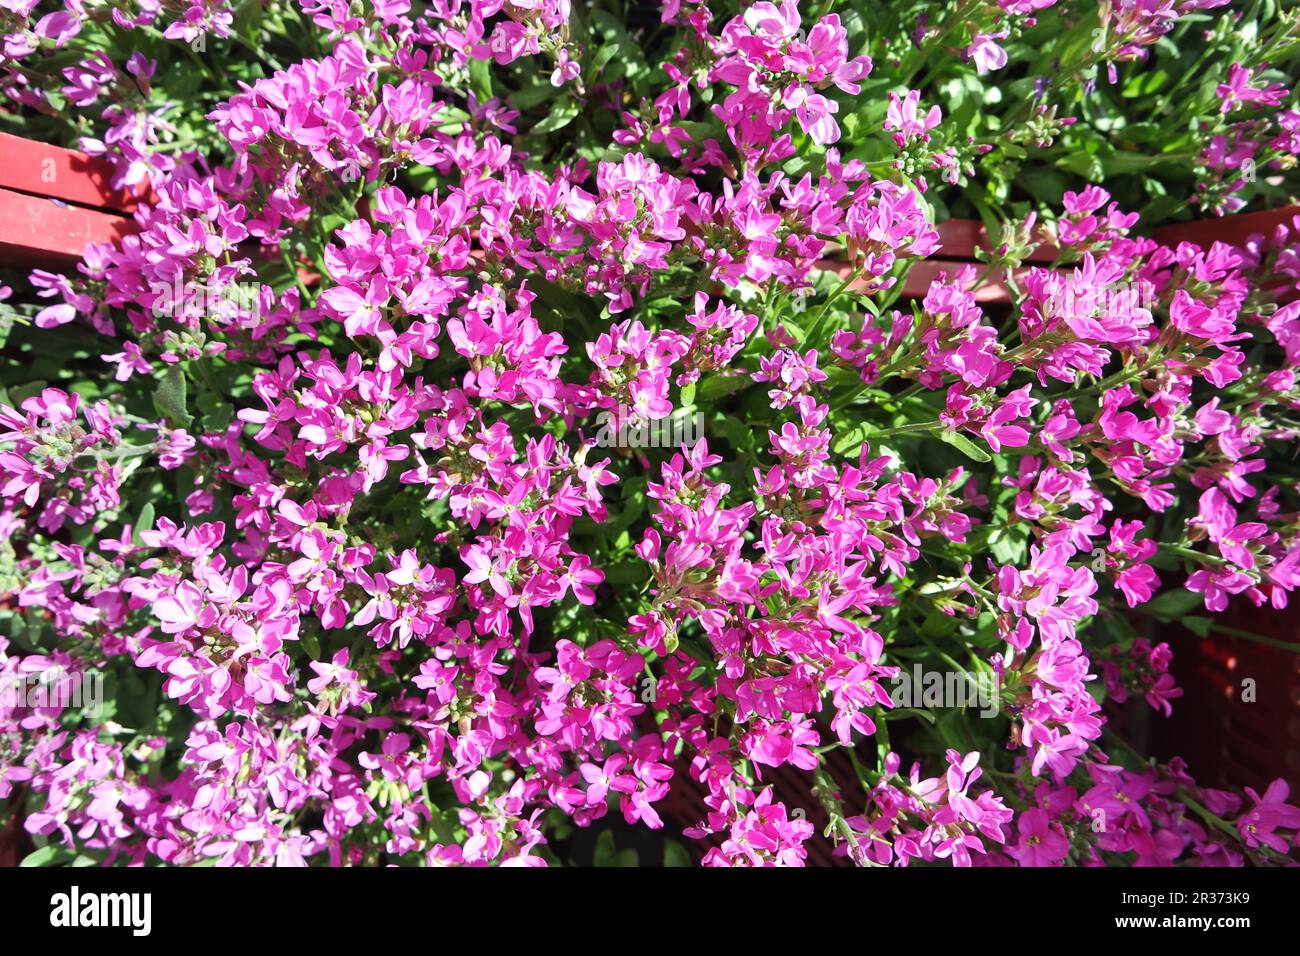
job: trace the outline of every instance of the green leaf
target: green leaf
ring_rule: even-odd
[[[335,212],[323,216],[320,221],[320,227],[323,233],[327,236],[333,235],[336,231],[344,228],[352,222],[354,218]]]
[[[681,844],[670,840],[665,842],[663,866],[677,868],[694,866],[691,855]]]
[[[1172,589],[1162,593],[1149,602],[1140,606],[1144,613],[1164,621],[1179,620],[1204,602],[1201,594],[1183,589]]]
[[[54,866],[72,860],[76,855],[73,851],[60,844],[52,843],[39,848],[26,856],[20,863],[20,867],[37,867]]]
[[[690,406],[694,404],[696,393],[696,383],[692,382],[681,388],[681,400],[680,404],[683,406]]]
[[[416,164],[411,164],[404,168],[403,173],[417,191],[425,193],[432,192],[437,188],[439,174],[432,168]]]
[[[872,429],[865,425],[860,424],[849,430],[841,433],[837,436],[832,446],[832,452],[837,455],[846,455],[850,457],[857,455],[863,443],[871,433]]]
[[[512,104],[516,109],[525,110],[531,109],[556,97],[560,91],[548,82],[540,82],[514,92],[510,97]]]
[[[38,378],[19,385],[15,385],[8,390],[11,407],[17,408],[28,398],[39,394],[50,383],[44,379]]]
[[[179,365],[173,365],[168,367],[160,383],[153,393],[153,402],[156,412],[178,428],[188,426],[190,418],[187,408],[187,385],[185,375]]]
[[[576,118],[580,111],[579,104],[571,98],[566,98],[557,103],[545,117],[532,128],[533,133],[549,133],[562,129],[568,125]]]
[[[989,453],[965,435],[954,432],[942,431],[938,433],[942,441],[956,448],[968,457],[978,462],[988,462],[992,460]]]
[[[152,501],[148,501],[142,507],[134,524],[132,538],[132,543],[137,546],[142,544],[140,534],[152,530],[155,516],[155,507]]]
[[[1168,82],[1169,76],[1165,69],[1155,68],[1133,73],[1123,85],[1121,96],[1130,99],[1142,99],[1153,96],[1157,92]]]
[[[1033,168],[1020,171],[1017,177],[1018,183],[1039,201],[1054,207],[1059,205],[1064,192],[1070,187],[1069,181],[1054,169],[1042,168]]]
[[[613,41],[621,55],[617,65],[623,66],[629,79],[634,78],[640,74],[649,72],[642,46],[632,38],[621,19],[607,10],[595,10],[591,17],[592,23],[601,31],[602,35]]]
[[[613,43],[603,45],[592,59],[590,66],[586,74],[589,84],[619,52],[619,47]]]
[[[595,867],[617,867],[615,843],[612,831],[606,830],[599,835],[595,846],[593,863]]]
[[[239,6],[233,24],[235,33],[249,42],[254,46],[258,45],[263,15],[263,3],[249,0]]]
[[[220,396],[209,390],[205,390],[198,396],[196,404],[201,416],[202,423],[205,430],[215,432],[224,432],[234,418],[234,408]]]
[[[1077,151],[1057,161],[1059,166],[1066,168],[1092,182],[1097,182],[1103,179],[1106,171],[1100,156],[1083,151]]]
[[[705,377],[698,382],[698,396],[705,401],[709,402],[740,390],[751,384],[752,380],[746,376],[713,374]]]
[[[490,68],[490,61],[485,60],[471,59],[469,66],[470,85],[481,103],[492,98],[493,92]]]
[[[1025,555],[1028,538],[1028,533],[1020,526],[1013,526],[1003,530],[990,540],[989,549],[995,560],[1004,565],[1021,563]]]

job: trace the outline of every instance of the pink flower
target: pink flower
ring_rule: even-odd
[[[184,582],[173,593],[160,596],[154,603],[153,608],[154,615],[161,621],[164,633],[175,634],[200,625],[200,620],[208,620],[210,613],[205,615],[202,595],[198,588],[188,582]]]
[[[1285,856],[1297,843],[1297,833],[1300,829],[1300,809],[1285,803],[1289,793],[1289,786],[1283,779],[1277,779],[1270,784],[1262,798],[1252,788],[1246,787],[1246,793],[1255,804],[1242,815],[1236,824],[1248,847],[1265,846]],[[1291,834],[1279,834],[1277,830],[1291,830]]]
[[[1069,841],[1052,822],[1047,812],[1035,806],[1021,813],[1017,820],[1019,839],[1017,843],[1007,848],[1007,853],[1025,866],[1036,867],[1058,866],[1066,859],[1070,848]]]
[[[1004,30],[996,33],[978,33],[967,48],[965,54],[967,58],[976,64],[977,72],[982,75],[1000,69],[1006,65],[1008,58],[1006,51],[996,42],[1010,35]]]
[[[938,126],[941,118],[940,108],[935,104],[922,118],[918,112],[921,91],[910,89],[902,99],[895,93],[891,92],[884,129],[895,131],[894,138],[897,144],[901,147],[914,140],[929,142],[929,131]]]
[[[590,558],[584,555],[576,555],[571,562],[568,571],[560,577],[561,598],[567,589],[571,588],[576,599],[585,606],[595,604],[595,593],[593,588],[604,581],[604,573],[598,569],[592,568]]]

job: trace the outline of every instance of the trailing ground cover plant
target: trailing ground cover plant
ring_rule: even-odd
[[[0,423],[0,675],[12,691],[0,704],[0,800],[38,844],[30,863],[547,865],[568,833],[611,815],[658,830],[675,787],[702,788],[708,809],[683,835],[706,865],[800,865],[819,839],[858,865],[1289,864],[1300,822],[1283,780],[1258,794],[1200,787],[1184,763],[1148,761],[1108,728],[1107,701],[1179,706],[1161,621],[1209,634],[1232,599],[1283,609],[1300,581],[1295,452],[1300,422],[1300,220],[1241,246],[1160,246],[1146,235],[1160,221],[1280,205],[1295,192],[1300,123],[1293,70],[1300,25],[1294,6],[1209,0],[964,0],[954,3],[441,2],[49,3],[0,2],[2,119],[17,131],[109,158],[121,186],[148,188],[130,238],[89,249],[75,270],[15,272],[8,278]],[[943,249],[936,223],[953,214],[982,218],[996,241],[979,266],[941,275],[917,301],[901,294],[914,263]],[[992,708],[896,691],[921,672],[991,689]],[[816,806],[786,805],[770,780],[792,769],[808,779]],[[1010,307],[981,306],[980,290],[998,281],[1011,291]],[[1040,245],[1055,261],[1023,266]],[[842,752],[855,779],[831,773]]]

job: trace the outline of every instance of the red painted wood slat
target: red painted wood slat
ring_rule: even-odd
[[[1163,245],[1174,246],[1181,242],[1192,242],[1207,248],[1215,241],[1236,245],[1243,245],[1252,234],[1261,234],[1270,239],[1280,224],[1296,229],[1295,221],[1300,215],[1300,206],[1293,205],[1284,208],[1231,215],[1220,218],[1197,220],[1185,223],[1177,223],[1158,228],[1154,232],[1154,238]]]
[[[88,243],[116,241],[138,230],[138,226],[132,219],[106,212],[67,205],[56,200],[0,189],[0,262],[21,266],[68,265],[80,259]]]
[[[124,212],[133,212],[140,198],[147,198],[149,191],[147,185],[136,194],[111,188],[112,166],[108,161],[79,152],[0,132],[0,188],[35,195],[53,197],[72,203]]]
[[[993,246],[987,230],[980,221],[967,219],[950,219],[936,225],[935,229],[939,233],[941,245],[939,253],[945,259],[962,260],[967,259],[974,260],[976,248],[986,251],[992,250]],[[1059,253],[1055,247],[1041,243],[1030,252],[1025,261],[1035,263],[1051,263]]]

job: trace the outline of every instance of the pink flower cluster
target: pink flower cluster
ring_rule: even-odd
[[[127,110],[113,89],[146,89],[154,66],[138,53],[119,66],[103,54],[64,73],[80,107],[107,101],[103,145],[128,183],[148,175],[154,192],[128,239],[90,248],[75,275],[34,274],[41,334],[96,333],[99,399],[51,385],[0,409],[0,592],[33,633],[0,638],[0,675],[115,673],[149,709],[91,722],[65,708],[0,704],[0,798],[27,797],[26,829],[111,863],[545,865],[557,817],[588,827],[614,809],[628,822],[662,829],[675,786],[701,792],[706,810],[686,828],[707,866],[801,865],[818,827],[777,795],[782,774],[810,775],[840,853],[861,865],[1239,864],[1288,861],[1300,828],[1284,782],[1243,798],[1198,786],[1182,763],[1126,765],[1108,751],[1102,698],[1141,697],[1166,715],[1177,697],[1167,642],[1089,645],[1093,619],[1143,607],[1170,583],[1221,612],[1235,599],[1283,609],[1300,583],[1300,531],[1293,488],[1268,463],[1300,439],[1300,226],[1241,246],[1158,246],[1101,186],[1066,192],[1053,222],[1022,225],[1059,249],[1060,262],[1020,273],[1013,315],[983,306],[975,274],[942,274],[909,306],[899,301],[905,269],[941,247],[923,176],[951,169],[939,109],[914,89],[882,99],[880,137],[897,148],[882,164],[847,158],[834,90],[853,96],[872,69],[835,13],[808,23],[795,2],[754,4],[717,28],[705,4],[665,4],[664,20],[691,26],[659,101],[620,110],[611,155],[540,166],[512,142],[514,111],[458,87],[469,70],[539,58],[550,83],[584,89],[566,1],[448,0],[414,16],[406,3],[300,5],[331,49],[243,86],[207,114],[230,161],[151,149],[163,117]],[[907,716],[890,686],[919,657],[996,681],[999,715],[978,747],[890,740]],[[683,449],[605,448],[591,436],[612,408],[649,422],[700,409],[709,435]],[[1136,57],[1180,10],[1217,5],[1103,3],[1103,19]],[[77,33],[58,13],[19,28],[35,4],[5,4],[5,57],[21,61]],[[165,27],[167,37],[226,36],[231,6],[197,1]],[[1222,89],[1227,115],[1283,95],[1235,70]],[[856,792],[830,779],[824,756],[837,748],[862,761]],[[984,73],[1006,61],[992,32],[967,52]],[[721,119],[728,142],[686,134],[701,115]],[[834,253],[850,271],[839,289],[816,269]],[[320,233],[318,262],[290,253],[299,237]],[[1051,3],[1003,1],[999,9],[1022,19]],[[10,78],[10,97],[30,107],[44,95]],[[418,166],[435,177],[427,190],[394,179]],[[159,9],[133,20],[114,10],[124,30],[161,23]],[[220,309],[184,306],[247,286]],[[155,407],[121,397],[146,382]],[[1184,528],[1159,520],[1194,501]],[[322,227],[322,207],[347,213]]]

